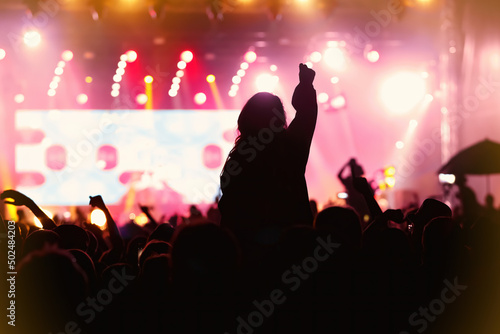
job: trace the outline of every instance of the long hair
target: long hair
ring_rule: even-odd
[[[281,128],[286,129],[286,117],[282,101],[279,97],[273,94],[265,92],[261,92],[252,96],[245,104],[241,111],[237,122],[239,134],[235,141],[235,144],[230,154],[233,153],[243,139],[244,140],[250,136],[256,136],[262,129],[269,128]]]

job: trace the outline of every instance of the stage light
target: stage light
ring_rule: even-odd
[[[395,178],[391,176],[387,177],[385,177],[384,182],[385,180],[385,184],[390,188],[393,188],[395,184]]]
[[[134,51],[134,50],[131,50],[127,51],[125,55],[126,55],[127,59],[125,61],[129,62],[130,63],[135,62],[137,60],[138,56],[137,52]]]
[[[305,64],[308,68],[312,68],[313,67],[313,63],[311,62],[305,62]]]
[[[112,90],[119,90],[121,86],[119,83],[113,83],[112,86]]]
[[[0,48],[0,60],[3,60],[6,56],[6,52],[5,50]]]
[[[147,103],[148,99],[147,95],[142,93],[140,94],[138,94],[136,98],[136,101],[139,105],[143,105]]]
[[[86,103],[87,103],[88,99],[88,96],[87,95],[82,93],[83,94],[79,94],[76,99],[78,104],[82,105]]]
[[[377,51],[373,50],[370,50],[366,55],[367,60],[370,62],[374,63],[378,61],[380,57],[379,53]]]
[[[53,89],[49,89],[47,93],[48,96],[52,97],[56,95],[56,91]]]
[[[62,75],[64,71],[62,67],[56,67],[56,69],[54,71],[55,74],[60,76],[61,75]]]
[[[66,64],[66,62],[61,60],[61,61],[58,62],[57,67],[64,68]]]
[[[201,105],[205,103],[207,99],[206,95],[204,93],[200,92],[201,93],[197,93],[194,97],[194,102],[199,105]]]
[[[331,47],[326,50],[324,54],[324,60],[327,65],[334,70],[339,71],[345,70],[346,66],[346,59],[344,53],[340,48],[336,47]]]
[[[310,56],[310,60],[315,63],[317,63],[321,61],[322,56],[320,52],[316,51],[312,52]]]
[[[14,98],[14,100],[16,103],[20,103],[24,102],[25,98],[23,94],[16,94]]]
[[[179,77],[175,77],[172,79],[172,83],[176,84],[180,84],[181,80]]]
[[[235,84],[237,84],[241,83],[241,77],[236,75],[237,76],[233,76],[232,78],[232,82]]]
[[[346,100],[344,96],[342,95],[338,95],[331,100],[331,106],[335,109],[341,109],[345,107],[346,105]]]
[[[389,166],[384,169],[384,175],[387,177],[393,177],[395,174],[396,170],[394,166]]]
[[[433,95],[431,94],[426,94],[424,98],[425,102],[429,103],[433,101],[434,99]]]
[[[215,76],[211,74],[206,77],[206,81],[209,83],[211,83],[215,82]]]
[[[120,61],[128,61],[128,57],[127,54],[122,54],[120,57]]]
[[[267,73],[263,73],[263,74],[258,75],[255,82],[257,90],[260,92],[273,92],[279,80],[278,76],[274,76]]]
[[[421,72],[422,79],[423,78],[425,79],[429,77],[429,73],[426,71],[425,71]]]
[[[249,64],[247,62],[243,62],[240,64],[240,68],[244,70],[247,70],[249,68]]]
[[[49,88],[56,90],[58,87],[58,83],[54,81],[51,81],[49,85]]]
[[[237,93],[236,91],[232,90],[231,89],[228,93],[229,96],[231,97],[235,97]]]
[[[117,90],[112,90],[111,95],[113,97],[118,97],[119,95],[119,91]]]
[[[104,227],[106,223],[106,217],[105,213],[101,210],[96,208],[91,213],[91,218],[90,216],[91,223],[101,228],[101,229],[104,228]]]
[[[118,68],[122,69],[126,68],[127,64],[126,61],[120,60],[118,63]]]
[[[93,79],[92,77],[88,76],[85,78],[85,82],[89,84],[92,83]]]
[[[456,180],[456,176],[453,174],[446,174],[440,173],[438,176],[439,181],[440,183],[449,184],[454,184]]]
[[[241,69],[237,71],[237,75],[240,77],[242,77],[246,74],[245,70]]]
[[[395,144],[396,148],[399,149],[403,149],[404,147],[404,142],[402,141],[397,141]]]
[[[396,113],[404,113],[409,111],[415,107],[424,97],[426,93],[426,87],[424,79],[417,73],[405,71],[406,72],[400,72],[390,77],[383,82],[380,89],[380,97],[382,102],[389,111]]]
[[[257,57],[256,53],[252,51],[249,51],[245,53],[244,58],[247,63],[252,63],[256,61]]]
[[[152,76],[150,75],[148,75],[144,77],[144,82],[147,84],[151,84],[154,80]]]
[[[230,89],[236,91],[240,90],[239,89],[239,86],[236,84],[232,84]]]
[[[326,103],[328,101],[329,97],[327,93],[323,92],[317,95],[319,96],[317,98],[319,103]]]
[[[185,63],[187,62],[185,62],[181,60],[181,62],[180,60],[177,64],[178,69],[182,70],[185,69],[187,64]]]
[[[176,72],[176,76],[180,78],[182,78],[184,76],[184,72],[183,70],[179,70]]]
[[[180,89],[180,85],[175,83],[172,83],[171,88],[171,89],[175,90],[179,90]]]
[[[123,76],[125,74],[125,70],[123,68],[119,68],[116,70],[116,74]]]
[[[37,47],[41,42],[41,36],[39,32],[35,30],[31,30],[24,33],[23,40],[26,46],[30,47],[31,48]]]
[[[175,97],[177,94],[177,90],[173,89],[170,89],[168,93],[170,95],[168,96]]]
[[[410,119],[409,126],[411,130],[415,129],[418,125],[418,121],[413,119],[411,121]]]
[[[270,70],[273,72],[277,71],[277,66],[273,64],[273,65],[270,66]]]
[[[74,55],[73,56],[73,52],[69,50],[65,50],[62,54],[61,57],[64,61],[68,62],[72,60]]]
[[[54,76],[52,80],[54,82],[60,83],[61,79],[61,77],[59,76]]]
[[[115,74],[113,77],[113,81],[116,82],[120,82],[122,80],[122,76],[118,74]]]
[[[339,77],[332,77],[330,80],[331,83],[335,85],[336,84],[338,84],[340,80]]]
[[[188,50],[181,52],[181,60],[185,62],[186,63],[188,63],[192,61],[194,57],[192,52]]]

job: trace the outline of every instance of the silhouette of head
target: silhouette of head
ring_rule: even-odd
[[[251,97],[247,102],[242,109],[238,119],[238,128],[241,139],[252,135],[256,135],[258,131],[264,128],[282,128],[286,127],[286,119],[283,105],[279,97],[270,93],[260,92]]]
[[[40,250],[44,248],[47,244],[50,245],[57,245],[60,238],[58,234],[50,230],[37,230],[30,234],[26,239],[24,243],[23,252],[23,256],[25,256],[31,252],[36,250]]]
[[[67,249],[79,249],[83,251],[87,251],[87,249],[89,242],[89,237],[84,229],[78,226],[74,225],[59,225],[54,230],[60,237],[60,248]]]
[[[343,244],[349,245],[350,247],[359,248],[361,240],[361,227],[359,217],[353,209],[341,207],[330,207],[319,212],[314,222],[314,226],[317,230],[330,232],[334,239]]]

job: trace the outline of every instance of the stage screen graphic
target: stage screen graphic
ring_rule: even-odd
[[[234,110],[78,110],[17,110],[15,117],[17,137],[15,151],[15,164],[17,189],[31,197],[40,205],[88,205],[88,196],[100,194],[108,204],[118,204],[132,197],[137,201],[147,204],[155,201],[190,204],[211,203],[219,193],[219,175],[228,153],[234,144],[238,111]]]

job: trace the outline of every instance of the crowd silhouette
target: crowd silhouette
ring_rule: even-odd
[[[101,196],[90,196],[89,206],[102,209],[108,221],[103,231],[81,215],[74,221],[54,222],[27,196],[15,190],[5,190],[0,197],[8,205],[25,206],[40,220],[43,230],[17,221],[15,226],[16,256],[16,327],[5,325],[5,332],[30,333],[213,333],[245,334],[258,333],[498,333],[500,258],[500,215],[491,197],[485,207],[479,205],[471,189],[459,182],[461,210],[453,212],[445,203],[428,197],[417,207],[381,210],[374,198],[372,189],[354,159],[349,162],[351,173],[348,179],[339,174],[349,187],[350,205],[328,207],[318,211],[317,204],[309,199],[304,175],[317,117],[316,93],[313,85],[315,71],[300,63],[298,82],[291,103],[298,113],[288,126],[282,102],[277,96],[267,93],[257,93],[244,105],[238,120],[238,137],[221,173],[222,198],[204,215],[193,205],[188,217],[173,217],[164,223],[156,222],[148,207],[140,206],[150,221],[142,227],[130,222],[118,227]],[[7,222],[2,220],[0,233],[7,235]]]

